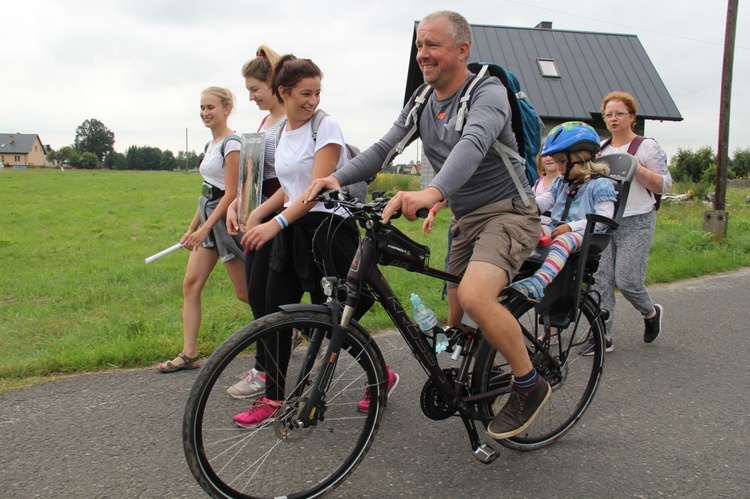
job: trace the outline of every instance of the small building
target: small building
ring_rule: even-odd
[[[4,133],[0,133],[0,162],[7,167],[45,167],[46,149],[38,135],[34,134],[24,134],[18,133],[12,134]]]
[[[609,136],[600,109],[602,99],[611,91],[618,90],[630,93],[639,103],[635,133],[643,134],[646,120],[671,121],[683,121],[681,115],[654,66],[636,35],[603,33],[552,29],[552,22],[542,22],[533,28],[480,25],[472,25],[473,41],[469,62],[488,62],[497,64],[514,73],[545,126],[545,133],[554,126],[564,121],[579,120],[589,123],[602,135]],[[423,82],[423,77],[416,60],[416,21],[414,28],[405,95],[405,102]]]

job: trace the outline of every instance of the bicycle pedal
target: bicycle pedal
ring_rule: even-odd
[[[499,457],[499,453],[494,448],[487,444],[483,443],[473,451],[473,457],[479,461],[485,464],[489,464],[495,461]]]

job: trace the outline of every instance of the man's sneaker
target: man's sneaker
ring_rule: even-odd
[[[273,402],[265,396],[256,400],[250,408],[246,411],[236,415],[232,418],[238,426],[245,428],[256,428],[267,422],[271,422],[275,413],[279,406],[279,402]]]
[[[257,396],[265,392],[266,383],[265,378],[265,374],[260,372],[253,368],[252,370],[245,372],[240,375],[240,381],[234,385],[227,389],[227,393],[233,398],[238,399],[244,399]]]
[[[387,397],[389,398],[398,384],[400,379],[399,375],[392,370],[391,370],[389,366],[386,366],[387,370],[388,380]],[[365,392],[364,398],[358,403],[357,408],[360,412],[368,412],[370,405],[370,390],[368,387]]]
[[[539,376],[536,384],[527,392],[517,390],[515,385],[511,386],[511,391],[506,403],[490,424],[487,431],[492,438],[500,440],[512,437],[522,432],[529,426],[548,400],[552,392],[551,388],[543,377]]]
[[[654,307],[656,314],[651,318],[644,318],[644,343],[652,343],[660,334],[663,314],[663,308],[660,304],[655,304]]]
[[[585,345],[580,349],[579,354],[585,356],[590,356],[594,355],[594,341],[592,336]],[[607,335],[604,336],[605,342],[605,352],[610,353],[614,351],[613,343],[611,337]]]

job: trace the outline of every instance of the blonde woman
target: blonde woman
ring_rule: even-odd
[[[211,131],[212,139],[207,145],[204,158],[200,166],[200,172],[204,180],[202,194],[198,207],[187,231],[179,240],[190,253],[183,283],[183,321],[184,339],[182,351],[173,359],[157,365],[160,372],[169,373],[185,369],[194,369],[200,367],[200,358],[197,342],[202,317],[201,296],[204,285],[219,260],[225,265],[238,298],[242,301],[247,302],[247,288],[245,280],[245,256],[237,241],[229,235],[225,222],[227,210],[236,197],[238,180],[240,143],[238,138],[228,126],[228,118],[234,107],[235,98],[230,90],[219,87],[209,87],[202,92],[200,103],[200,117],[206,127]]]

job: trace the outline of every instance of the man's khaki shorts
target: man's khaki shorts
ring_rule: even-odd
[[[539,214],[534,198],[530,197],[531,204],[528,208],[524,206],[523,201],[519,198],[508,199],[482,207],[464,216],[460,220],[452,219],[453,240],[450,253],[449,272],[461,276],[465,273],[470,261],[479,261],[489,263],[505,270],[508,274],[509,281],[511,281],[526,258],[531,254],[539,239],[541,227]],[[457,287],[456,283],[448,283],[448,287]]]

